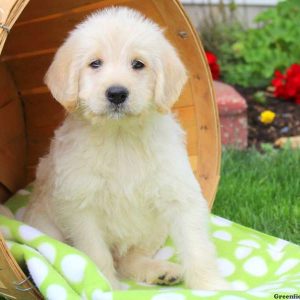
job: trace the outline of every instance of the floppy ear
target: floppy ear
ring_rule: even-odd
[[[168,113],[173,105],[178,99],[185,84],[187,80],[187,73],[185,67],[181,61],[176,51],[172,45],[169,42],[165,41],[163,43],[163,48],[158,66],[155,91],[155,102],[157,106],[159,111],[164,113]]]
[[[65,42],[58,50],[54,57],[53,61],[48,70],[45,76],[44,80],[46,84],[50,90],[54,98],[61,104],[67,109],[65,110],[71,111],[75,109],[77,104],[78,92],[79,69],[74,58],[74,53],[76,46],[74,39],[69,37]]]

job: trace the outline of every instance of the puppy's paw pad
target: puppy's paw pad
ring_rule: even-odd
[[[164,263],[161,267],[158,273],[159,274],[155,276],[151,276],[151,278],[146,282],[148,283],[158,285],[174,285],[180,283],[183,279],[183,273],[181,267],[178,265],[170,263]]]
[[[182,276],[180,275],[176,275],[178,276],[171,275],[166,273],[166,274],[160,276],[152,281],[152,284],[161,285],[174,285],[182,281]]]

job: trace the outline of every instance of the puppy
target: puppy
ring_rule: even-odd
[[[57,53],[45,77],[45,81],[56,100],[64,106],[69,113],[61,127],[57,129],[48,155],[42,158],[38,167],[34,191],[24,219],[27,223],[62,241],[67,241],[92,258],[109,280],[114,288],[119,288],[117,275],[151,284],[174,284],[184,279],[189,288],[215,290],[225,289],[229,286],[219,275],[214,247],[208,235],[208,207],[189,163],[184,133],[174,116],[170,113],[170,109],[179,96],[187,79],[186,70],[178,55],[157,25],[134,10],[123,8],[112,8],[96,12],[72,31]],[[169,234],[172,238],[181,256],[182,266],[169,262],[154,260],[153,256],[163,244]]]

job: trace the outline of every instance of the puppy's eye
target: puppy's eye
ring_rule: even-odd
[[[144,68],[145,66],[146,65],[142,62],[138,60],[133,60],[132,63],[132,68],[135,70],[139,70]]]
[[[103,64],[102,60],[98,59],[99,60],[96,60],[90,63],[89,66],[93,69],[98,69]]]

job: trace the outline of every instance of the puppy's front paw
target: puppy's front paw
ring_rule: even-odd
[[[179,265],[171,263],[167,263],[166,265],[161,268],[157,274],[156,273],[153,279],[151,279],[151,280],[153,284],[164,285],[174,285],[180,283],[183,279],[183,273],[181,268]]]
[[[177,264],[164,261],[153,261],[153,264],[146,270],[143,281],[149,284],[162,285],[173,285],[177,284],[183,280],[183,271],[180,265]]]

